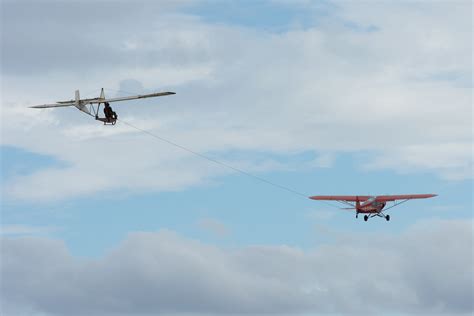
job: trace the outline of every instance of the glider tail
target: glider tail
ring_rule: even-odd
[[[76,90],[75,93],[75,101],[76,107],[79,107],[80,103],[80,94],[79,90]]]
[[[77,108],[81,111],[86,113],[87,114],[91,115],[91,114],[89,110],[86,106],[87,105],[82,104],[80,98],[80,94],[79,90],[76,90],[75,93],[75,104],[76,108]]]

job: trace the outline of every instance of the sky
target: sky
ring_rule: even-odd
[[[471,315],[473,311],[473,220],[472,1],[332,1],[288,0],[225,1],[199,0],[121,1],[1,0],[1,116],[0,311],[2,315],[316,315]],[[99,96],[101,87],[109,97],[173,90],[177,95],[111,104],[121,120],[114,126],[104,126],[73,108],[38,110],[27,106],[72,99],[77,88],[84,98]],[[337,205],[309,200],[308,195],[369,195],[435,193],[437,198],[411,201],[389,210],[391,221],[375,217],[367,222]]]

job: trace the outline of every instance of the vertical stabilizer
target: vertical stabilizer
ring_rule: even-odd
[[[91,115],[91,114],[88,108],[81,102],[80,98],[80,94],[79,90],[76,90],[75,93],[75,105],[79,110],[88,114]]]
[[[80,105],[80,94],[79,90],[76,90],[75,93],[75,100],[76,106]]]

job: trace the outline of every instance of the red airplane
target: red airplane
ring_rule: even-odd
[[[367,214],[363,216],[365,221],[374,216],[383,217],[388,221],[390,220],[390,215],[386,215],[382,212],[388,201],[393,201],[395,204],[384,210],[392,208],[412,199],[420,199],[429,198],[437,196],[436,194],[411,194],[407,195],[392,195],[370,196],[311,196],[309,199],[325,201],[336,201],[351,207],[345,209],[354,209],[356,212],[356,219],[359,213]]]

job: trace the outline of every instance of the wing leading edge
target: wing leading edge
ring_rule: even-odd
[[[328,196],[312,196],[308,198],[315,200],[332,201],[341,201],[354,202],[358,201],[363,202],[369,199],[371,197],[369,196],[363,196],[335,195],[332,195]]]
[[[107,99],[101,98],[89,99],[83,100],[84,103],[89,104],[93,104],[109,102],[115,102],[131,100],[147,98],[164,96],[177,94],[174,92],[159,92],[155,93],[141,95],[138,95],[122,97],[112,98]]]
[[[177,94],[174,92],[158,92],[156,93],[147,94],[141,95],[130,96],[126,97],[122,97],[98,100],[97,102],[89,102],[91,103],[115,102],[122,101],[138,99],[146,98],[164,96]]]
[[[403,200],[420,199],[431,198],[437,196],[436,194],[408,194],[406,195],[384,195],[378,196],[377,195],[376,200],[381,202],[390,201]]]
[[[381,202],[401,200],[420,199],[429,198],[437,196],[436,194],[409,194],[405,195],[391,195],[369,196],[344,196],[340,195],[322,196],[312,196],[308,198],[315,200],[334,201],[339,201],[354,202],[358,201],[363,202],[367,201],[370,198],[375,197],[376,201]]]

